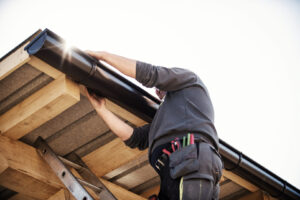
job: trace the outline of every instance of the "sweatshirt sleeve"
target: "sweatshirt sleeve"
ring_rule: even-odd
[[[132,133],[131,137],[127,140],[123,142],[128,146],[132,148],[136,148],[136,146],[139,150],[143,150],[147,148],[148,148],[149,143],[148,139],[148,135],[150,127],[150,124],[146,124],[146,125],[140,127],[134,128],[133,135]]]
[[[146,87],[155,87],[161,90],[166,91],[174,91],[182,89],[188,87],[192,86],[199,85],[203,88],[203,84],[196,74],[188,70],[180,68],[169,68],[157,66],[153,66],[153,65],[137,61],[136,68],[136,80],[143,84]]]

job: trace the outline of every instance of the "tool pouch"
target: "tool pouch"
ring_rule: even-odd
[[[193,172],[197,171],[199,168],[199,163],[197,160],[197,149],[196,144],[192,144],[178,150],[174,152],[169,156],[169,160],[170,174],[171,178],[175,179]]]

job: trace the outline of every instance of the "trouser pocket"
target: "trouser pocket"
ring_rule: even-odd
[[[191,144],[172,153],[169,158],[170,162],[169,161],[170,172],[170,176],[174,179],[178,178],[197,171],[199,168],[199,163],[197,160],[197,149],[196,144]]]
[[[222,163],[218,153],[213,146],[207,143],[203,142],[202,142],[198,144],[198,146],[199,150],[196,163],[197,161],[198,166],[197,170],[193,173],[187,174],[184,177],[185,180],[192,179],[207,179],[211,181],[216,184],[220,179],[222,171]]]

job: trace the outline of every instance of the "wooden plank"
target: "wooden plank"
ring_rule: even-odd
[[[131,123],[137,126],[141,126],[147,123],[143,120],[125,109],[116,104],[108,99],[104,99],[106,100],[106,107],[112,112],[123,119],[125,119]],[[83,88],[85,87],[82,85],[80,85],[80,91],[83,96],[86,96]]]
[[[53,81],[17,105],[12,108],[0,117],[0,130],[3,135],[10,137],[14,139],[18,139],[41,125],[49,120],[53,118],[68,108],[76,103],[80,100],[80,94],[78,86],[73,82],[69,80],[64,76],[61,77]]]
[[[219,182],[219,184],[225,181],[226,179],[223,174]]]
[[[160,190],[160,186],[158,185],[156,186],[155,186],[151,188],[149,188],[149,189],[145,191],[141,194],[140,195],[146,198],[147,198],[154,194],[158,195],[158,194]]]
[[[39,199],[48,199],[57,192],[64,187],[63,185],[50,168],[42,159],[37,153],[35,148],[16,140],[14,140],[4,136],[0,136],[0,155],[2,155],[2,160],[7,160],[8,167],[0,174],[0,185],[15,191],[24,195]],[[107,187],[116,195],[118,199],[143,199],[143,198],[121,187],[107,181],[102,180]]]
[[[7,76],[15,70],[30,60],[30,57],[28,53],[24,49],[24,47],[30,42],[27,42],[16,50],[16,51],[11,54],[2,61],[0,63],[0,80],[4,79]]]
[[[133,124],[137,126],[141,126],[145,124],[146,124],[146,122],[135,115],[131,113],[125,109],[119,106],[111,101],[107,99],[106,100],[106,105],[109,110],[118,116],[124,119],[125,119]]]
[[[119,185],[126,186],[126,188],[131,189],[138,186],[139,185],[148,181],[157,175],[156,171],[149,165],[151,164],[148,164],[144,166],[137,169],[126,175],[121,177],[114,182],[118,184]]]
[[[139,200],[146,200],[146,198],[144,198],[125,189],[121,187],[103,179],[100,179],[105,185],[115,196],[118,200],[126,200],[130,199]]]
[[[255,192],[259,190],[259,188],[246,180],[235,174],[229,171],[225,170],[223,170],[223,176],[224,176],[229,179],[246,189],[252,192]]]
[[[8,168],[8,164],[7,160],[1,153],[0,151],[0,174],[1,174]]]
[[[47,199],[55,193],[61,188],[63,188],[62,184],[50,168],[41,158],[36,151],[36,149],[19,141],[13,140],[9,138],[4,136],[0,136],[0,153],[7,161],[8,166],[0,175],[0,185],[22,194],[35,198],[40,199]]]
[[[7,200],[38,200],[36,198],[30,197],[23,194],[17,193],[19,194],[17,194]]]
[[[118,200],[126,200],[130,199],[139,200],[143,200],[144,198],[138,195],[123,188],[102,178],[100,178],[100,179],[105,186],[111,191]],[[89,188],[85,187],[89,193],[94,197],[92,198],[99,199],[93,191]],[[81,178],[81,176],[73,169],[72,168],[72,172],[76,177]]]
[[[268,200],[264,198],[265,195],[264,194],[261,190],[259,190],[255,192],[247,195],[239,199],[240,200]]]
[[[22,138],[22,142],[23,141],[28,144],[33,144],[38,137],[38,136],[42,136],[43,138],[47,138],[62,130],[72,124],[81,119],[90,112],[94,110],[88,101],[84,96],[83,98],[81,98],[79,102],[73,106],[72,107],[71,109],[68,109],[53,119],[48,121],[44,124],[31,132]]]
[[[41,72],[31,66],[27,64],[24,64],[23,66],[14,71],[14,72],[4,79],[0,81],[0,101],[2,105],[4,100],[6,102],[6,98],[18,91],[18,89],[23,87],[30,83],[33,80],[38,77],[41,73]]]
[[[222,184],[220,188],[219,199],[227,198],[228,199],[232,199],[230,198],[235,197],[236,194],[242,191],[243,192],[247,190],[245,189],[241,186],[234,182],[230,180],[228,180],[226,181]]]
[[[104,178],[108,180],[113,179],[117,176],[129,170],[131,171],[131,170],[139,168],[145,165],[148,161],[148,154],[143,154],[143,155],[138,157],[132,161],[127,163],[116,169],[110,172],[103,177]]]
[[[147,150],[141,151],[137,149],[132,149],[126,146],[123,141],[122,141],[118,138],[117,138],[112,141],[108,143],[100,148],[85,156],[82,159],[87,165],[98,177],[102,177],[103,176],[109,172],[131,161],[144,154],[147,154]]]
[[[75,198],[71,195],[70,194],[66,189],[62,189],[60,190],[52,196],[47,199],[48,200],[72,200],[70,199],[75,200]]]
[[[63,73],[58,70],[47,63],[38,58],[34,56],[30,56],[31,59],[27,63],[34,67],[40,71],[44,72],[44,73],[53,78],[56,79],[63,75]]]

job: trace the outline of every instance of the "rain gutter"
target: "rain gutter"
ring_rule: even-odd
[[[64,40],[50,30],[45,29],[25,48],[30,55],[34,55],[67,75],[73,80],[86,86],[92,91],[99,95],[104,96],[124,108],[135,114],[147,122],[151,122],[159,106],[160,101],[142,89],[107,67],[97,60],[78,49],[74,48],[67,51],[65,47],[66,45]],[[229,170],[257,186],[271,195],[279,199],[300,199],[300,191],[295,187],[234,148],[220,139],[220,150],[224,163],[225,169]]]

